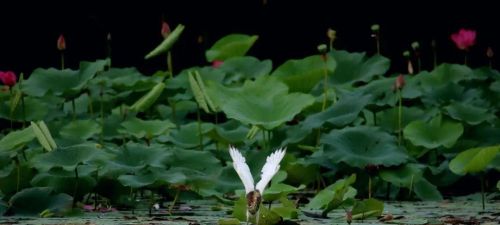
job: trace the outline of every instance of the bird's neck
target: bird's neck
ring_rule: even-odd
[[[250,192],[246,195],[247,201],[247,209],[252,215],[257,213],[259,209],[259,207],[262,201],[262,197],[261,193],[257,190],[255,190]]]

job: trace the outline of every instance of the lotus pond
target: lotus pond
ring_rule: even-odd
[[[371,54],[334,49],[335,30],[328,30],[327,45],[320,45],[316,54],[274,65],[270,59],[260,59],[247,55],[259,36],[232,34],[223,37],[206,50],[206,60],[211,64],[173,70],[172,65],[177,50],[175,44],[186,28],[179,23],[173,31],[165,24],[161,31],[165,39],[144,58],[165,58],[165,69],[152,74],[143,74],[136,68],[115,68],[110,58],[81,62],[79,68],[64,68],[65,39],[62,35],[57,42],[62,64],[57,68],[39,68],[27,75],[1,71],[0,112],[3,126],[0,132],[0,212],[2,224],[238,224],[245,221],[246,201],[243,185],[233,167],[227,148],[231,145],[240,149],[256,179],[269,154],[280,146],[288,148],[280,168],[264,192],[259,224],[387,223],[408,224],[461,224],[498,223],[498,204],[500,160],[500,73],[491,66],[492,52],[487,53],[491,64],[472,68],[464,64],[436,63],[431,70],[421,69],[418,42],[404,56],[408,71],[390,72],[391,60],[379,53]],[[474,46],[475,31],[462,30],[451,38],[462,51]],[[371,30],[379,50],[379,25],[374,25]]]

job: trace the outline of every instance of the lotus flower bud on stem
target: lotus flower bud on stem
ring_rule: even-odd
[[[404,87],[405,83],[404,76],[401,74],[396,78],[395,83],[395,89],[400,90]]]
[[[15,73],[11,71],[8,71],[4,72],[0,71],[0,81],[5,85],[9,87],[10,87],[14,86],[17,82],[17,77]]]
[[[328,50],[327,46],[324,44],[320,44],[322,45],[318,45],[317,48],[318,51],[321,55],[322,59],[326,62],[327,58],[327,54]]]
[[[333,44],[336,38],[336,31],[330,28],[328,28],[327,32],[327,36],[329,39],[329,43],[330,51],[333,50]]]
[[[165,38],[167,38],[170,33],[171,32],[170,27],[167,22],[163,21],[165,22],[162,22],[161,35]]]
[[[60,34],[60,35],[57,40],[57,49],[61,51],[64,51],[66,48],[66,44],[65,39],[63,35],[64,34]]]
[[[371,37],[375,38],[376,44],[377,54],[380,54],[380,25],[378,24],[373,24],[371,27],[372,33]]]
[[[486,51],[486,56],[487,56],[489,60],[489,64],[490,68],[493,68],[492,62],[493,60],[494,53],[491,47],[488,47]]]

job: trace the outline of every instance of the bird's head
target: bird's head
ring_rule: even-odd
[[[250,192],[246,195],[247,201],[247,210],[253,215],[257,213],[262,200],[262,196],[260,192],[257,190],[255,190]]]

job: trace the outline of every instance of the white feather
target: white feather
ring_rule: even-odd
[[[255,190],[253,177],[248,166],[245,161],[245,159],[237,149],[231,146],[230,147],[230,154],[233,161],[233,166],[235,170],[239,176],[245,188],[245,192],[248,194],[250,192]]]
[[[280,166],[280,162],[283,158],[285,154],[286,150],[286,148],[284,149],[279,149],[266,158],[266,162],[262,169],[261,174],[261,180],[257,183],[255,188],[262,194],[263,194],[264,190],[273,177],[279,170]]]

